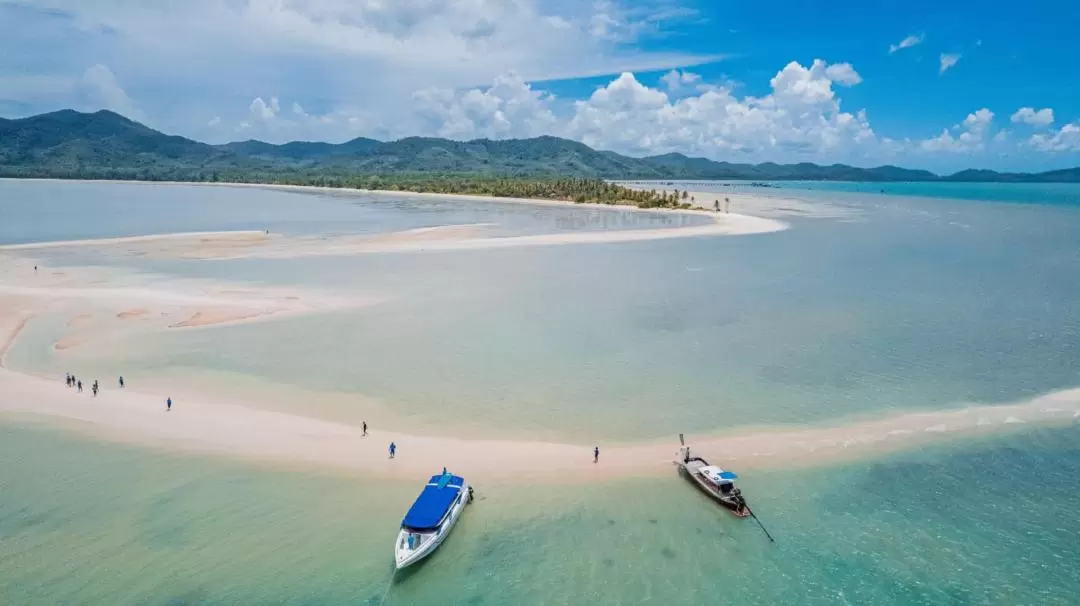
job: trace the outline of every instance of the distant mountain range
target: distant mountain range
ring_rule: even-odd
[[[316,142],[292,142],[278,145],[252,140],[214,146],[178,136],[167,135],[109,111],[86,113],[64,110],[15,120],[0,119],[0,176],[82,178],[202,178],[210,171],[215,175],[284,173],[344,175],[410,173],[584,177],[615,179],[835,180],[852,181],[1080,182],[1080,167],[1039,173],[1003,173],[987,170],[967,170],[945,176],[892,166],[861,168],[838,164],[825,166],[809,163],[783,165],[773,163],[751,164],[720,162],[675,153],[639,158],[593,149],[578,142],[547,136],[528,139],[454,141],[445,139],[413,137],[388,142],[359,138],[339,144]]]

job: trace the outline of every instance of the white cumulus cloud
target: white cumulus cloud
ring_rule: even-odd
[[[1012,123],[1022,123],[1034,126],[1041,127],[1049,126],[1055,120],[1052,108],[1045,108],[1037,111],[1031,107],[1022,107],[1015,112],[1011,117]]]
[[[457,91],[432,88],[419,91],[413,95],[413,116],[419,120],[418,131],[453,139],[531,137],[555,132],[557,121],[551,107],[554,97],[547,93],[535,90],[519,76],[511,73],[496,78],[489,88]]]
[[[936,137],[923,140],[919,144],[919,149],[926,152],[968,153],[982,151],[986,148],[986,142],[995,114],[987,108],[982,108],[970,114],[959,124],[955,125],[950,129],[945,129]]]
[[[832,86],[833,82],[853,82],[851,67],[831,70],[825,62],[816,59],[809,68],[792,61],[771,79],[772,92],[764,97],[736,97],[726,89],[708,89],[697,95],[674,100],[661,90],[646,86],[629,73],[625,73],[584,100],[575,103],[574,113],[566,130],[567,135],[595,147],[635,154],[676,152],[726,158],[732,154],[793,158],[853,148],[874,140],[874,134],[864,112],[850,113],[842,111]]]
[[[1080,122],[1065,124],[1061,129],[1051,135],[1041,134],[1032,135],[1028,142],[1030,146],[1040,151],[1049,152],[1080,152]]]
[[[924,35],[921,34],[917,35],[909,35],[898,43],[890,45],[889,52],[891,54],[901,50],[921,44],[924,40]]]
[[[862,78],[849,63],[831,64],[826,69],[826,76],[832,81],[847,86],[852,86],[862,82]]]
[[[142,119],[144,115],[132,99],[120,85],[112,71],[106,65],[96,64],[83,71],[82,82],[89,105],[104,109],[108,109],[137,120]]]
[[[952,54],[941,53],[939,60],[939,74],[943,74],[948,70],[956,65],[960,59],[962,55],[958,53]]]
[[[249,108],[250,113],[253,118],[264,121],[273,119],[277,115],[280,110],[279,98],[275,97],[271,97],[270,104],[266,103],[261,97],[256,97],[252,102]]]
[[[701,76],[697,74],[686,71],[672,70],[660,78],[669,91],[675,92],[686,86],[694,85],[701,81]]]

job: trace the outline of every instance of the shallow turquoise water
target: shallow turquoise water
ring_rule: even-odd
[[[196,231],[263,230],[286,234],[377,233],[450,224],[496,223],[498,236],[603,229],[631,229],[701,223],[701,219],[690,216],[674,216],[624,210],[616,212],[581,208],[540,207],[499,204],[475,204],[450,199],[417,201],[411,198],[385,194],[359,196],[349,191],[302,193],[251,187],[212,187],[178,184],[131,183],[37,182],[0,180],[0,244],[82,239]]]
[[[1080,209],[1068,205],[987,203],[847,194],[840,201],[857,211],[855,222],[797,219],[789,232],[757,236],[435,254],[385,254],[346,259],[174,262],[124,261],[130,267],[173,275],[304,286],[389,297],[385,305],[354,312],[159,336],[110,351],[50,352],[67,317],[32,323],[7,360],[15,368],[141,379],[163,373],[189,378],[211,369],[304,388],[377,396],[418,425],[449,433],[462,423],[486,433],[545,435],[583,441],[664,436],[748,424],[818,422],[848,415],[1011,400],[1080,384],[1077,338],[1080,332]],[[647,603],[1072,604],[1080,588],[1075,552],[1080,534],[1078,427],[1067,427],[949,445],[830,468],[747,474],[741,484],[779,543],[771,545],[749,521],[734,520],[675,475],[592,484],[478,487],[481,497],[436,556],[392,585],[387,604],[643,604]],[[390,547],[401,516],[419,488],[414,482],[287,472],[212,458],[182,457],[80,439],[23,425],[0,426],[0,604],[378,604],[390,578]],[[157,196],[152,185],[29,184],[37,204],[11,205],[11,184],[0,182],[0,233],[6,242],[272,225],[285,233],[376,232],[450,222],[496,221],[507,234],[622,225],[649,226],[653,220],[592,218],[594,212],[571,208],[553,215],[515,206],[374,202],[258,191],[182,188]],[[46,200],[58,201],[61,218],[42,224],[37,209]]]
[[[659,187],[686,189],[690,191],[721,193],[725,191],[782,197],[808,197],[835,200],[838,193],[843,200],[849,194],[863,198],[881,198],[894,201],[902,197],[931,198],[939,201],[954,200],[964,200],[982,202],[1004,202],[1022,204],[1069,206],[1080,206],[1080,184],[1072,183],[976,183],[942,182],[886,182],[802,181],[770,181],[767,188],[750,186],[747,181],[676,181],[672,182],[656,182]]]
[[[678,476],[565,486],[479,486],[478,499],[440,551],[419,567],[396,578],[386,604],[643,604],[660,603],[943,604],[1071,604],[1080,587],[1080,571],[1073,565],[1080,526],[1075,478],[1080,468],[1076,426],[852,464],[835,469],[761,474],[744,478],[744,490],[778,542],[770,544],[750,520],[737,520],[714,506]],[[395,527],[419,487],[404,483],[270,471],[219,460],[172,457],[122,447],[85,442],[46,431],[0,426],[0,459],[14,463],[0,469],[5,496],[0,505],[0,602],[15,604],[378,604],[389,580]]]
[[[857,221],[795,220],[790,231],[752,236],[445,253],[387,254],[348,258],[134,263],[136,267],[169,274],[309,287],[388,298],[387,303],[372,308],[275,322],[154,336],[113,357],[92,349],[57,358],[46,348],[14,348],[8,362],[15,366],[99,376],[154,374],[162,369],[226,372],[311,390],[362,394],[383,400],[413,425],[448,431],[461,427],[582,441],[648,438],[750,425],[817,422],[867,413],[1013,401],[1080,384],[1080,305],[1080,208],[907,199],[900,205],[860,198],[846,202],[858,211]],[[513,206],[516,229],[539,229],[527,211]],[[357,420],[367,412],[344,410],[334,416]],[[28,332],[54,335],[43,325]]]

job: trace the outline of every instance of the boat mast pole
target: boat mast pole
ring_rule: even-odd
[[[766,535],[771,542],[775,543],[774,539],[762,523],[757,517],[749,506],[744,499],[740,497],[742,504],[750,515],[757,523],[762,530]]]

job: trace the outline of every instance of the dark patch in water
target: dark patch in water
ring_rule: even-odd
[[[630,318],[632,324],[648,331],[670,333],[679,333],[689,330],[692,326],[691,320],[684,315],[672,313],[667,307],[640,305],[630,310]]]
[[[664,557],[668,559],[676,559],[676,553],[672,549],[665,547],[660,549],[659,553]]]
[[[21,530],[44,524],[49,520],[50,516],[47,514],[39,512],[34,512],[30,507],[22,507],[17,512],[13,512],[9,515],[0,515],[0,537],[6,534],[4,528],[9,527],[14,531]]]
[[[205,604],[210,602],[210,593],[201,587],[167,599],[164,603],[165,606],[195,606]]]
[[[610,520],[607,520],[607,525],[611,526],[615,525],[616,521],[612,519],[608,519]]]
[[[186,513],[185,505],[191,498],[185,490],[191,490],[187,485],[167,492],[149,501],[136,524],[141,539],[151,546],[172,548],[184,546],[189,540],[193,526],[190,522],[191,518]]]
[[[470,605],[478,605],[484,603],[484,599],[481,595],[477,595],[468,599],[466,603]]]
[[[613,567],[615,563],[613,559],[609,558],[606,558],[602,560],[602,565],[606,567]]]
[[[648,522],[650,524],[658,524],[658,520],[656,519],[649,519]]]

